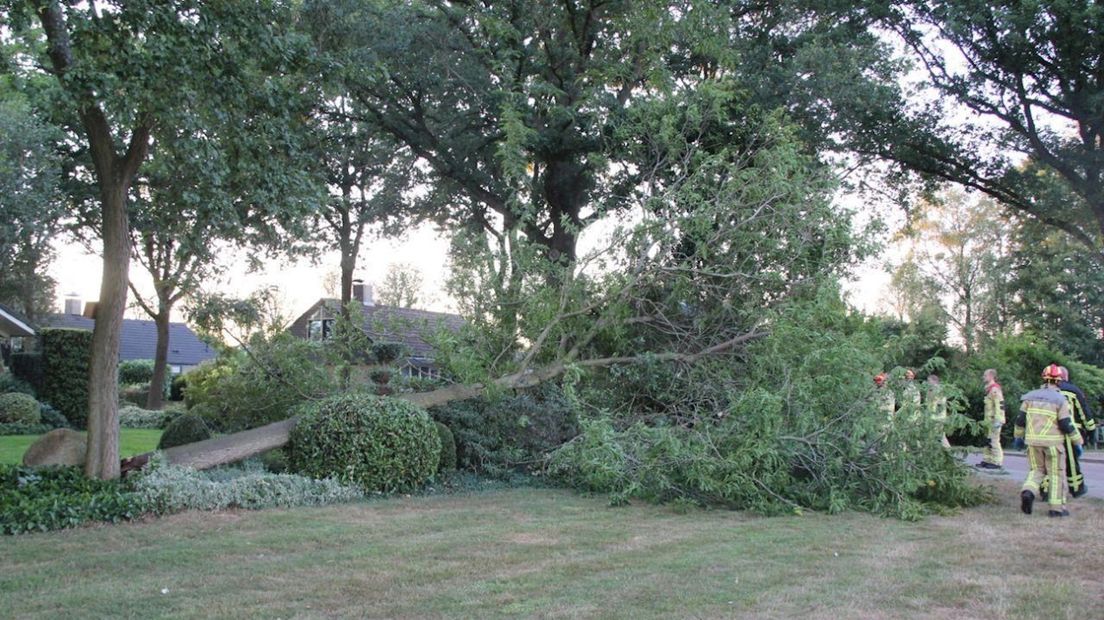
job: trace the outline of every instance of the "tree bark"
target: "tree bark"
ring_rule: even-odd
[[[125,189],[122,183],[108,184],[101,177],[102,197],[103,270],[100,295],[95,313],[89,379],[89,407],[85,475],[96,478],[110,479],[119,477],[118,412],[118,364],[121,326],[126,305],[129,263],[129,238],[125,202]]]
[[[159,410],[163,406],[164,386],[167,373],[167,355],[169,344],[169,329],[171,306],[166,307],[163,303],[154,319],[156,327],[157,339],[155,350],[154,365],[148,393],[146,408],[152,410]]]

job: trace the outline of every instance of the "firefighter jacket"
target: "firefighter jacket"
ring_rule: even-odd
[[[1006,421],[1004,410],[1004,402],[1003,393],[1000,385],[994,382],[986,387],[986,394],[984,400],[984,415],[983,419],[988,431],[991,431],[998,427],[1002,426]]]
[[[1075,427],[1080,431],[1086,433],[1090,433],[1096,430],[1097,425],[1092,412],[1088,405],[1088,401],[1083,391],[1077,386],[1071,382],[1067,381],[1062,381],[1058,383],[1059,389],[1067,401],[1071,409],[1071,415]]]
[[[1082,438],[1073,425],[1068,403],[1056,385],[1048,385],[1027,393],[1021,397],[1021,408],[1015,422],[1015,437],[1023,437],[1027,446],[1048,447],[1057,447],[1064,446],[1065,435],[1071,435],[1074,444],[1081,445]]]
[[[901,410],[898,412],[904,414],[905,419],[912,421],[920,420],[922,415],[920,390],[915,383],[911,381],[907,381],[902,389],[901,400]]]

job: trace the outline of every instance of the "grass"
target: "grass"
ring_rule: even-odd
[[[159,429],[125,429],[120,429],[120,457],[126,457],[150,451],[155,449],[162,433]],[[21,462],[23,453],[40,436],[34,435],[13,435],[11,436],[0,436],[0,463],[7,464],[16,464]]]
[[[517,489],[449,496],[414,497],[323,508],[183,514],[142,523],[95,527],[1,539],[0,594],[9,617],[477,617],[1038,618],[1098,618],[1103,600],[1095,579],[1104,569],[1104,548],[1098,535],[1104,521],[1104,502],[1079,500],[1070,519],[1059,521],[1019,514],[1014,482],[997,480],[1002,503],[914,524],[861,514],[760,518],[730,511],[679,511],[649,505],[609,508],[604,501],[557,490]]]

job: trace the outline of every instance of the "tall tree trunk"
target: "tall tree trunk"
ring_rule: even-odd
[[[101,177],[101,186],[103,253],[103,267],[100,297],[96,308],[92,344],[89,381],[89,409],[85,474],[90,477],[109,479],[119,477],[118,410],[118,364],[121,326],[126,305],[128,281],[130,240],[126,210],[126,184],[118,179],[114,184]]]
[[[158,313],[154,318],[157,335],[153,371],[148,394],[146,408],[152,410],[160,410],[163,404],[164,386],[167,373],[167,355],[169,344],[169,326],[171,314],[171,302],[167,305],[163,300],[160,304]]]

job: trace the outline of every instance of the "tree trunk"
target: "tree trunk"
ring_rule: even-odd
[[[89,379],[88,426],[85,474],[92,478],[110,479],[119,477],[118,410],[118,364],[121,326],[126,305],[129,263],[129,233],[125,202],[126,184],[121,182],[111,183],[101,177],[102,228],[103,242],[103,267],[100,297],[95,312]]]
[[[171,305],[166,306],[163,302],[158,313],[154,318],[157,335],[153,371],[148,393],[146,408],[152,410],[160,410],[163,404],[164,386],[167,371],[167,355],[169,344],[169,327],[171,312]]]

